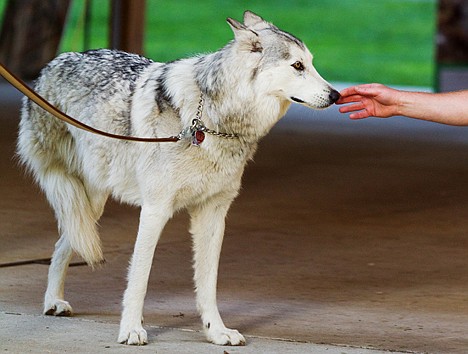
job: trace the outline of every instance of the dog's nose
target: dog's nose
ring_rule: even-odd
[[[332,104],[338,101],[340,97],[340,93],[337,91],[333,89],[332,89],[329,95],[329,98]]]

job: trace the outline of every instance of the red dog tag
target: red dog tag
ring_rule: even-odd
[[[205,137],[204,131],[198,130],[193,134],[192,139],[192,145],[197,146],[198,146],[204,141]]]
[[[199,131],[196,131],[195,135],[196,143],[199,144],[203,142],[205,138],[205,133],[203,131],[197,130]]]

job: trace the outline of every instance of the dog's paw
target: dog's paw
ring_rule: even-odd
[[[120,344],[135,345],[144,345],[148,343],[147,336],[147,332],[141,327],[137,328],[135,328],[131,330],[121,330],[119,334],[118,341]]]
[[[52,302],[44,305],[44,313],[45,315],[56,316],[63,316],[68,317],[73,315],[73,310],[69,303],[67,301],[61,300],[56,300]]]
[[[244,346],[246,342],[244,337],[237,330],[229,329],[224,327],[222,328],[212,328],[208,329],[206,333],[208,341],[218,345],[239,346]]]

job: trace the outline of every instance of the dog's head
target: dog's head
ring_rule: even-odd
[[[260,86],[261,91],[267,94],[276,96],[280,99],[298,103],[316,109],[327,108],[339,99],[339,93],[327,82],[320,76],[312,64],[313,56],[301,40],[290,34],[281,30],[272,24],[267,22],[257,15],[247,10],[244,14],[244,24],[228,17],[227,21],[233,30],[235,37],[234,44],[240,52],[248,55],[247,61],[251,63],[252,67],[251,81]]]

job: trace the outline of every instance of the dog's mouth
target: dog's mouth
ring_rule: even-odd
[[[338,101],[340,97],[340,96],[339,92],[332,88],[330,88],[330,91],[324,91],[324,93],[328,94],[328,97],[323,97],[319,96],[314,100],[314,104],[305,101],[299,98],[294,96],[290,96],[290,100],[297,103],[316,109],[323,109],[328,107],[332,105]]]
[[[291,96],[290,99],[295,102],[310,108],[313,109],[319,110],[323,109],[328,108],[331,104],[324,102],[323,102],[319,104],[312,104],[305,101],[296,97]]]
[[[292,101],[303,104],[306,102],[298,98],[294,97],[290,97]]]

